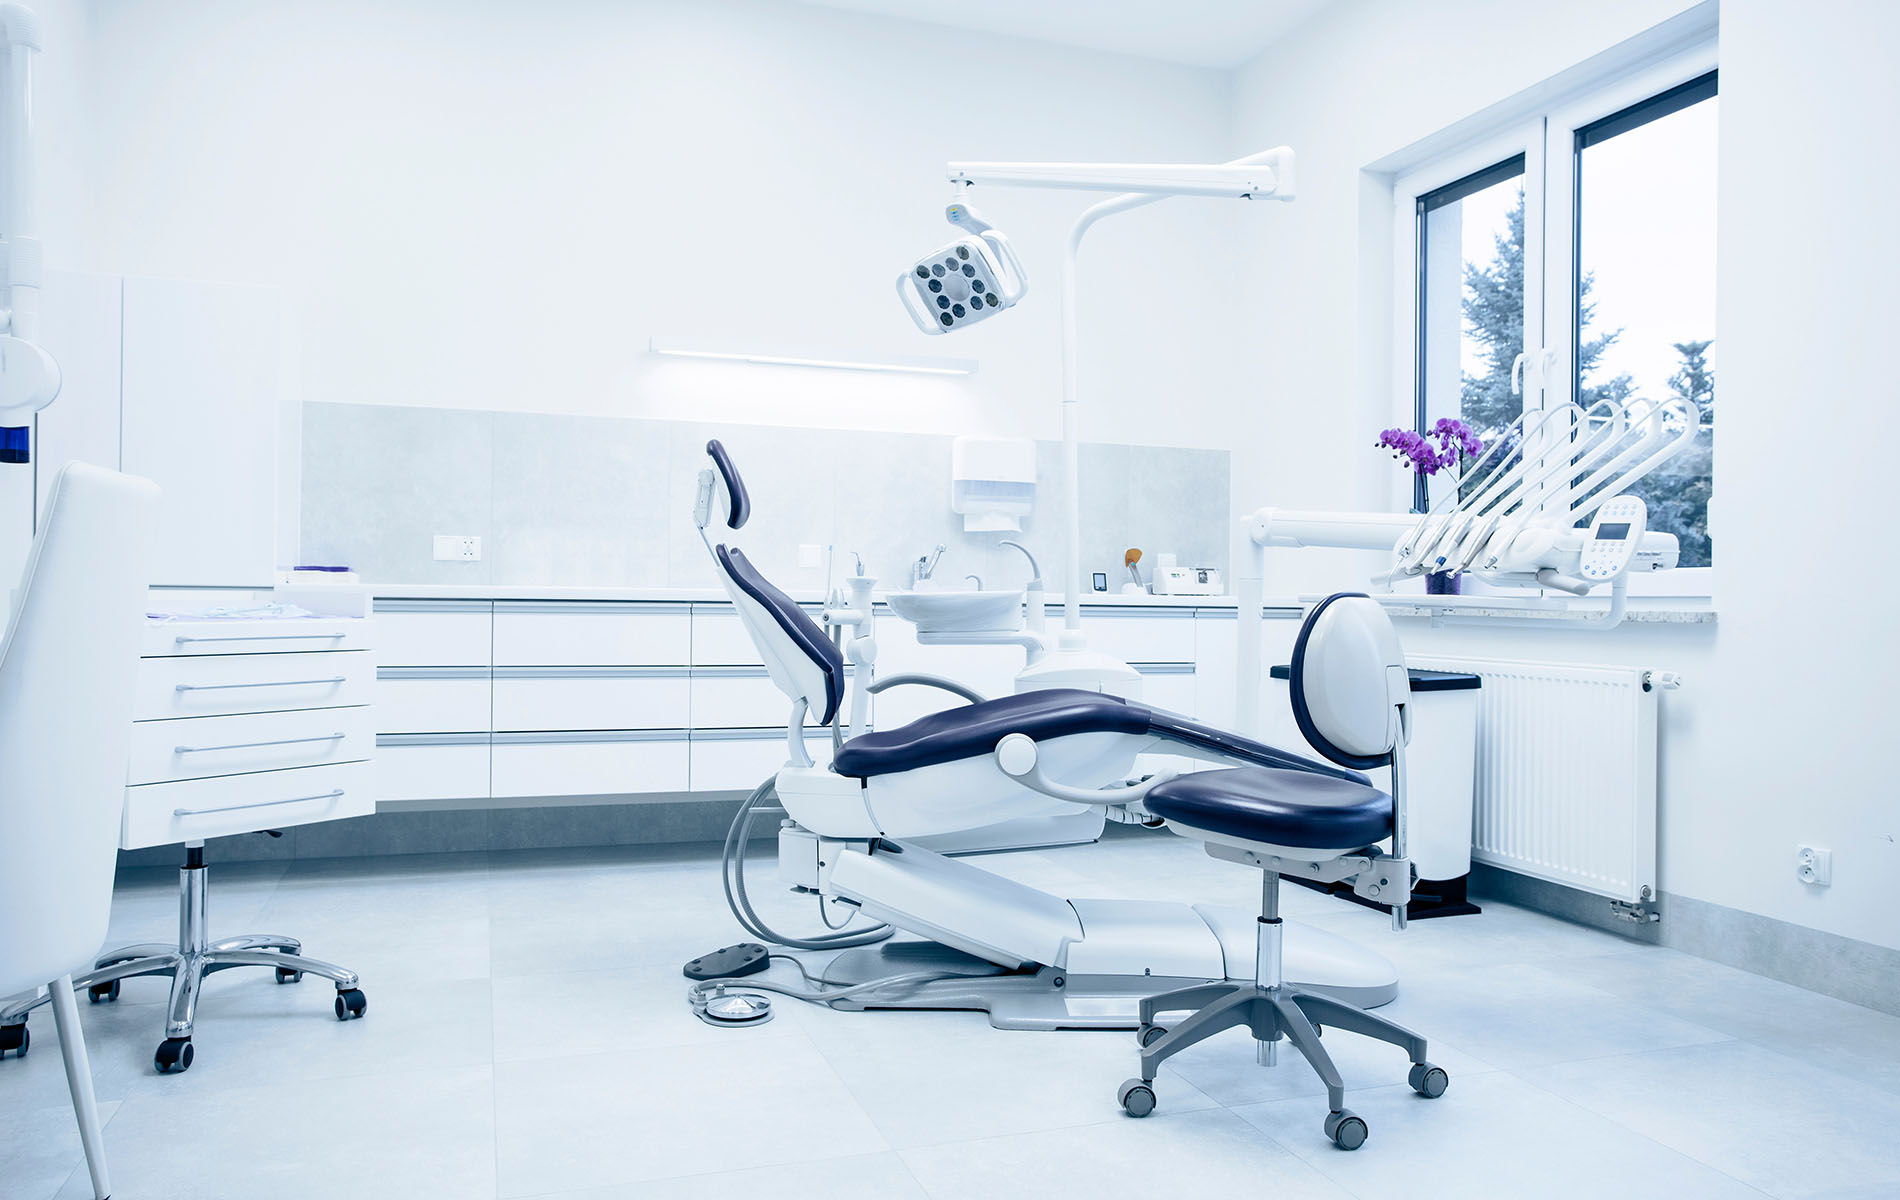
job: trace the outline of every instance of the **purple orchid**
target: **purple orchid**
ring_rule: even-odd
[[[1485,444],[1463,421],[1441,417],[1425,435],[1409,429],[1394,428],[1383,430],[1376,445],[1391,452],[1395,460],[1407,463],[1417,475],[1435,475],[1441,470],[1461,470],[1464,462],[1482,454]]]

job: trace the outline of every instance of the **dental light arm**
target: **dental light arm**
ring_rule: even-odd
[[[19,429],[60,394],[61,376],[57,363],[38,342],[40,335],[40,291],[43,281],[43,247],[40,241],[37,196],[37,137],[32,100],[32,66],[41,46],[40,22],[30,8],[10,3],[0,5],[0,33],[6,42],[8,63],[5,115],[8,156],[4,215],[6,308],[0,326],[0,429]],[[24,462],[24,445],[13,446],[10,440],[0,459]]]

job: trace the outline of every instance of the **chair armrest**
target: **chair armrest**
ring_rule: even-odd
[[[1164,769],[1138,783],[1102,789],[1084,789],[1050,780],[1040,769],[1036,742],[1025,734],[1011,733],[1000,739],[994,752],[995,760],[1002,771],[1026,786],[1051,797],[1078,804],[1100,807],[1118,807],[1142,799],[1151,789],[1177,777],[1178,772],[1172,769]]]
[[[903,674],[876,681],[865,690],[874,695],[887,689],[902,686],[921,686],[934,688],[952,693],[971,703],[983,703],[987,698],[975,690],[947,678],[926,674]]]

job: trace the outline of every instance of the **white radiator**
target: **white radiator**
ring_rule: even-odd
[[[1473,860],[1634,904],[1656,895],[1657,692],[1645,689],[1649,671],[1635,668],[1476,659],[1407,656],[1412,667],[1475,673],[1482,677],[1476,744]]]

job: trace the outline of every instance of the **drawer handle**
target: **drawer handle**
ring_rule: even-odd
[[[339,788],[323,794],[196,809],[177,808],[173,810],[173,817],[185,817],[322,800],[334,799],[345,795],[345,790]]]
[[[174,753],[180,755],[192,753],[211,752],[324,742],[333,742],[343,740],[347,735],[343,732],[338,732],[331,735],[262,741],[255,742],[202,747],[178,746],[174,748]]]
[[[248,642],[259,641],[298,640],[336,640],[349,636],[344,632],[323,634],[230,636],[202,637],[179,635],[174,640],[176,645],[184,645],[198,643]]]
[[[249,683],[237,683],[218,685],[199,685],[177,684],[175,690],[180,693],[202,690],[218,690],[341,684],[346,681],[345,675],[328,678]]]

